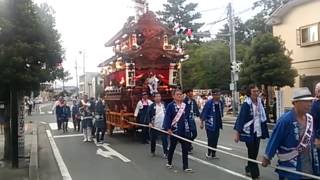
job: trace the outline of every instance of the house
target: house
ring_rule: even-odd
[[[279,36],[285,43],[286,48],[288,49],[291,55],[293,68],[297,69],[298,75],[295,80],[295,87],[308,87],[314,94],[314,90],[316,83],[320,82],[320,16],[319,12],[320,6],[320,0],[292,0],[277,9],[270,17],[267,21],[267,24],[273,26],[273,32],[274,36]],[[288,87],[283,88],[284,93],[284,107],[291,107],[291,101],[292,89]]]

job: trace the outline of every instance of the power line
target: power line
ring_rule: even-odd
[[[249,11],[253,10],[253,8],[248,8],[239,12],[235,13],[235,16],[238,15],[245,13]]]
[[[214,25],[218,23],[222,22],[228,19],[226,16],[225,18],[217,20],[218,21],[214,21],[210,23],[207,23],[207,25]]]
[[[200,11],[198,12],[202,13],[214,11],[219,10],[224,8],[226,7],[220,7],[218,8],[213,8]]]

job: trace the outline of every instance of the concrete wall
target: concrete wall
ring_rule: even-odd
[[[282,23],[278,25],[273,25],[273,32],[274,36],[279,36],[284,42],[287,49],[292,52],[292,56],[293,60],[292,66],[298,70],[299,77],[296,78],[295,87],[303,86],[303,78],[307,76],[320,76],[320,44],[310,46],[302,47],[297,44],[297,34],[296,30],[303,26],[304,26],[320,22],[320,1],[313,1],[303,4],[294,8],[287,14],[282,18]],[[291,88],[286,87],[282,89],[285,91],[285,102],[284,104],[286,108],[292,105],[290,101],[292,92]]]

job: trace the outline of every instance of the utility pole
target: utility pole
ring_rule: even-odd
[[[236,60],[236,55],[235,36],[234,17],[234,13],[231,2],[230,4],[229,2],[228,9],[229,28],[230,40],[230,44],[229,42],[230,50],[230,60],[231,66],[237,63]],[[236,70],[235,72],[233,68],[231,70],[231,79],[230,90],[232,90],[232,105],[233,115],[235,116],[237,115],[237,111],[236,110],[238,101],[237,86],[238,77],[238,73]]]
[[[75,63],[76,77],[76,81],[77,93],[77,97],[79,97],[79,91],[78,78],[78,71],[77,58],[75,59]]]
[[[83,51],[85,50],[81,51],[78,53],[83,55],[83,71],[84,83],[83,88],[84,86],[83,95],[85,95],[86,91],[86,82],[87,84],[86,80],[85,65],[85,51]]]

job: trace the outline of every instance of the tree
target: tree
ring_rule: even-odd
[[[248,29],[246,26],[239,17],[235,17],[234,23],[235,25],[235,35],[236,43],[246,44],[250,44],[251,40],[249,39],[247,34],[248,30]],[[224,24],[223,28],[219,30],[219,31],[216,36],[216,39],[224,41],[229,42],[229,38],[230,38],[228,35],[230,31],[229,30],[229,24]]]
[[[290,1],[291,0],[259,0],[254,3],[254,8],[261,7],[262,9],[261,14],[262,12],[262,15],[266,17],[269,16],[278,8],[283,4],[284,4]]]
[[[273,37],[272,33],[267,33],[258,36],[254,38],[250,47],[247,57],[243,62],[242,71],[240,74],[242,79],[242,83],[248,84],[250,83],[254,83],[267,86],[276,86],[280,87],[287,86],[294,86],[294,79],[297,75],[297,71],[291,67],[292,60],[288,54],[287,50],[284,45],[284,43],[281,39],[277,37]]]
[[[45,5],[38,7],[30,0],[4,0],[0,2],[0,25],[1,29],[0,36],[0,67],[2,67],[0,74],[0,84],[3,89],[2,97],[8,102],[9,93],[11,97],[9,105],[11,114],[11,129],[6,128],[6,136],[5,141],[11,144],[12,149],[5,149],[5,158],[10,159],[10,152],[13,152],[12,160],[14,161],[13,166],[17,167],[17,134],[18,104],[21,104],[23,95],[30,95],[29,92],[40,89],[40,83],[44,82],[51,81],[57,78],[59,65],[62,61],[63,57],[63,51],[60,42],[60,36],[55,28],[54,18],[49,6]],[[8,123],[6,127],[10,127]]]
[[[266,21],[274,11],[282,5],[290,1],[291,0],[260,0],[256,2],[255,1],[253,8],[262,8],[262,10],[258,13],[251,19],[250,19],[245,22],[245,26],[247,27],[247,37],[251,40],[259,34],[267,33],[271,33],[272,31],[272,27],[266,24]]]
[[[201,18],[201,14],[200,13],[195,11],[195,7],[196,8],[198,4],[196,3],[187,3],[186,5],[186,0],[167,0],[167,4],[163,4],[164,8],[164,10],[163,11],[159,11],[156,13],[160,16],[160,20],[170,28],[174,28],[175,24],[176,23],[177,23],[187,28],[191,28],[194,32],[198,32],[198,31],[204,24],[205,23],[200,23],[195,21]],[[195,38],[198,39],[200,38]]]
[[[213,88],[228,89],[230,81],[230,69],[228,65],[230,64],[229,57],[229,51],[228,46],[221,42],[215,41],[204,43],[201,46],[194,44],[186,49],[190,49],[186,52],[190,55],[190,59],[184,62],[183,63],[183,67],[182,71],[183,81],[184,87],[189,88],[205,88],[203,89]]]
[[[247,57],[244,62],[242,68],[240,75],[240,83],[245,84],[254,83],[260,85],[264,85],[264,90],[266,97],[266,112],[268,113],[270,108],[269,103],[268,87],[271,86],[283,87],[284,86],[293,86],[295,77],[298,75],[296,70],[292,68],[291,64],[292,60],[288,54],[289,54],[287,50],[284,45],[284,43],[279,37],[275,37],[270,33],[265,33],[254,38],[251,44]]]
[[[59,71],[58,77],[59,75],[59,80],[61,80],[63,85],[63,88],[62,89],[64,93],[65,89],[65,82],[67,82],[72,79],[72,77],[69,71],[65,71],[61,70],[63,71]]]

